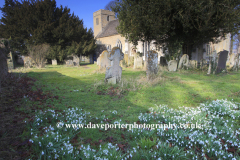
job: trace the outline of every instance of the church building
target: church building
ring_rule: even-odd
[[[112,48],[116,46],[120,48],[124,54],[128,54],[129,56],[133,56],[133,50],[135,47],[132,43],[129,43],[127,39],[123,37],[117,32],[116,28],[119,24],[119,20],[115,18],[115,13],[111,11],[101,9],[93,13],[94,36],[96,38],[96,42],[98,46],[95,53],[97,57],[105,50],[111,51]],[[216,53],[221,52],[219,51],[225,50],[229,51],[230,49],[230,34],[226,35],[226,39],[216,44],[210,43],[199,45],[192,50],[192,53],[191,60],[195,60],[200,61],[203,59],[207,60],[208,55],[212,53],[213,51]],[[154,50],[158,52],[158,60],[159,62],[161,56],[165,56],[164,55],[161,48],[156,46],[153,40],[151,43],[139,41],[137,47],[136,45],[136,52],[137,52],[143,53],[143,60],[145,60],[145,56],[148,51],[150,50]]]
[[[98,46],[98,50],[97,48],[96,53],[97,56],[102,53],[103,50],[106,50],[111,51],[112,48],[116,46],[120,48],[124,54],[129,54],[127,55],[134,56],[132,52],[135,47],[133,44],[128,42],[128,40],[124,37],[123,37],[117,32],[116,28],[119,24],[119,20],[115,18],[115,13],[111,11],[101,9],[93,13],[94,34],[94,38],[95,37],[97,41],[96,42]],[[136,52],[140,52],[143,53],[143,60],[145,60],[145,54],[150,50],[156,50],[156,46],[154,45],[152,41],[149,45],[148,42],[143,42],[139,41],[137,46],[136,47],[137,48]],[[159,50],[159,57],[163,56]]]

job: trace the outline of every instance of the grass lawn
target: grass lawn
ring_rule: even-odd
[[[30,96],[26,95],[19,110],[27,112],[32,108],[39,108],[35,115],[34,120],[26,119],[27,129],[22,136],[29,137],[32,144],[33,153],[28,158],[35,159],[117,159],[220,159],[240,159],[240,125],[240,113],[239,109],[240,97],[240,73],[236,72],[224,73],[217,75],[206,75],[206,72],[194,71],[188,71],[168,72],[163,70],[159,73],[158,78],[152,81],[147,81],[145,75],[145,71],[124,68],[122,74],[122,83],[115,85],[104,84],[105,72],[98,72],[96,64],[91,64],[78,67],[54,66],[48,66],[43,69],[32,69],[22,70],[29,76],[37,80],[32,90],[38,93],[33,101]],[[93,124],[104,124],[106,127],[114,124],[148,124],[162,124],[163,128],[157,129],[128,129],[101,129],[95,126],[95,129],[82,128],[79,126],[70,125],[71,128],[67,128],[66,124],[85,124],[85,127],[90,126],[89,121]],[[168,124],[175,124],[180,126],[176,129],[175,127]],[[196,128],[196,123],[201,124],[201,127]]]

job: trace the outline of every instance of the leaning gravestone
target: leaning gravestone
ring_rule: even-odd
[[[184,54],[181,58],[179,62],[178,69],[181,69],[185,67],[188,68],[190,66],[189,63],[189,56],[186,54]]]
[[[226,70],[226,63],[228,55],[228,51],[224,50],[225,51],[221,51],[219,54],[218,59],[218,63],[216,71],[216,74],[221,72],[222,70]]]
[[[137,68],[142,69],[143,67],[143,58],[141,53],[137,52],[138,53],[134,52],[134,69],[139,69]]]
[[[146,55],[146,74],[149,80],[150,79],[151,79],[154,74],[157,74],[158,70],[158,54],[157,52],[152,50],[153,51],[148,51]]]
[[[52,61],[52,65],[57,65],[57,60],[55,59],[53,60]]]
[[[177,61],[176,60],[172,60],[168,62],[168,70],[171,71],[176,71],[177,69]]]
[[[161,56],[160,59],[160,66],[167,66],[167,61],[165,57]]]
[[[105,50],[100,54],[99,59],[99,70],[105,70],[109,65],[110,67],[110,60],[108,59],[109,53],[107,50]]]
[[[121,81],[122,67],[119,66],[120,61],[123,60],[124,56],[124,55],[121,51],[119,47],[114,47],[111,52],[109,56],[108,54],[108,58],[111,62],[112,60],[112,64],[111,66],[106,68],[106,70],[105,81],[109,83],[115,84]]]

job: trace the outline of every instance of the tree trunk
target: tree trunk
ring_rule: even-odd
[[[182,54],[187,54],[189,57],[189,61],[191,59],[192,53],[192,47],[194,46],[186,43],[184,43],[182,47]]]
[[[0,48],[0,91],[1,89],[1,81],[2,83],[5,79],[8,73],[8,71],[7,58],[5,54],[4,49]]]
[[[233,54],[232,53],[233,47],[233,40],[234,42],[233,38],[233,34],[231,34],[230,47],[230,51],[229,55]]]
[[[79,66],[81,66],[82,56],[82,54],[80,54],[79,61]]]

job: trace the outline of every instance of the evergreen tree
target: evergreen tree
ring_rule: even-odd
[[[94,50],[95,43],[92,30],[88,30],[83,27],[83,21],[73,14],[70,14],[70,9],[62,6],[58,7],[56,5],[56,0],[35,0],[18,2],[17,0],[5,0],[5,5],[1,9],[3,15],[1,19],[0,30],[0,37],[8,39],[11,38],[11,45],[14,49],[22,52],[22,53],[26,52],[26,45],[33,45],[50,44],[51,48],[47,58],[57,59],[61,61],[67,56],[69,52],[68,49],[76,43],[81,46],[77,47],[81,48],[81,54],[87,55],[90,51]],[[76,54],[80,53],[79,49],[75,48],[77,50]],[[94,45],[89,45],[93,43]]]
[[[240,4],[239,0],[189,0],[180,1],[176,0],[123,0],[117,3],[113,10],[117,13],[120,24],[118,27],[118,31],[130,41],[136,44],[138,40],[145,41],[157,40],[156,41],[161,44],[168,44],[176,42],[182,44],[183,53],[191,54],[191,49],[194,45],[206,43],[212,41],[212,42],[216,41],[218,37],[223,37],[228,33],[239,31],[239,8]]]

